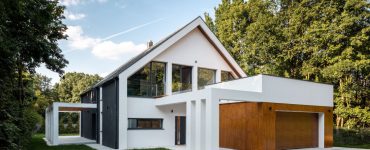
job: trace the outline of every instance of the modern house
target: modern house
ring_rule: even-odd
[[[198,17],[174,33],[155,44],[149,43],[148,49],[117,69],[81,95],[82,103],[71,106],[64,104],[54,104],[47,109],[47,115],[46,139],[52,144],[58,144],[58,126],[58,110],[76,110],[81,111],[81,136],[90,139],[110,148],[123,149],[157,147],[175,147],[180,144],[188,150],[214,150],[222,148],[245,150],[265,150],[318,147],[331,147],[333,143],[332,131],[333,121],[333,89],[332,85],[285,78],[268,75],[247,76],[200,17]]]

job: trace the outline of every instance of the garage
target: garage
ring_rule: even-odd
[[[285,104],[262,102],[239,102],[237,103],[227,103],[221,104],[219,108],[220,114],[220,128],[219,132],[220,136],[220,147],[232,149],[245,150],[273,150],[292,149],[326,147],[332,147],[333,141],[332,107],[315,106],[301,105]],[[318,143],[321,139],[322,143]]]
[[[277,111],[276,114],[275,132],[276,134],[276,149],[280,150],[283,149],[308,148],[318,147],[318,113],[290,112],[281,112]]]

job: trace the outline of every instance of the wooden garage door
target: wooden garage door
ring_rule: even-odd
[[[318,147],[318,114],[316,113],[289,112],[276,112],[276,149],[279,150],[283,149],[302,148],[307,148]]]

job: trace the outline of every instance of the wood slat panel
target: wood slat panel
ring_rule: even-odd
[[[276,130],[276,149],[280,150],[281,149],[305,148],[318,147],[318,114],[316,113],[289,112],[276,112],[276,124],[275,128]]]
[[[332,147],[333,141],[333,122],[332,120],[333,116],[331,107],[314,106],[296,105],[287,104],[267,103],[245,102],[237,103],[220,104],[220,147],[242,150],[272,150],[276,149],[276,132],[275,128],[276,118],[276,112],[281,111],[300,111],[318,113],[324,113],[325,121],[325,147]]]

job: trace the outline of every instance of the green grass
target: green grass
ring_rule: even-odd
[[[66,145],[54,146],[50,146],[46,145],[46,142],[42,139],[44,138],[44,134],[37,134],[35,135],[34,135],[29,146],[28,145],[27,149],[34,150],[93,150],[93,149],[85,145]]]
[[[357,145],[335,145],[335,147],[340,147],[355,148],[370,149],[370,144],[361,144]]]

